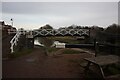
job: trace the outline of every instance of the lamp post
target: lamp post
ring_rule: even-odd
[[[13,28],[13,19],[11,17],[11,25]]]

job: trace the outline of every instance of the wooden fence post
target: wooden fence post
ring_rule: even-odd
[[[99,45],[97,41],[95,40],[97,39],[94,39],[94,43],[95,53],[95,58],[99,52]]]

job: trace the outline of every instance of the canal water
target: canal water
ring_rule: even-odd
[[[39,46],[44,46],[44,44],[41,44],[36,38],[34,41],[34,45]]]
[[[50,47],[53,43],[53,41],[45,37],[39,38],[40,37],[36,38],[35,37],[34,44],[35,45],[37,45],[46,47]]]
[[[45,47],[56,47],[57,44],[65,44],[60,42],[61,41],[55,41],[45,38],[36,38],[34,41],[34,45]]]

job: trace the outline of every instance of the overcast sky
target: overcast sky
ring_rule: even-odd
[[[10,19],[13,18],[14,22],[14,26],[17,28],[24,27],[22,28],[29,29],[33,29],[38,28],[46,24],[49,24],[55,28],[63,27],[65,26],[69,26],[73,24],[78,25],[85,26],[97,25],[102,27],[106,27],[114,23],[118,23],[118,3],[116,2],[73,2],[75,3],[71,2],[2,2],[2,20],[3,20],[8,24],[10,24]]]

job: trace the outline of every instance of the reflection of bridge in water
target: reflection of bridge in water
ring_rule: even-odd
[[[15,52],[14,51],[13,49],[15,44],[16,45],[17,45],[17,41],[18,43],[20,37],[22,36],[20,35],[25,35],[27,39],[27,43],[30,43],[27,45],[31,44],[34,45],[34,38],[36,37],[40,37],[55,36],[78,36],[82,37],[80,36],[89,37],[90,35],[90,30],[88,29],[45,29],[31,30],[25,30],[19,29],[16,31],[9,30],[8,33],[11,34],[16,33],[16,34],[12,39],[10,42],[11,43],[11,47],[10,50],[11,48],[11,53]]]

